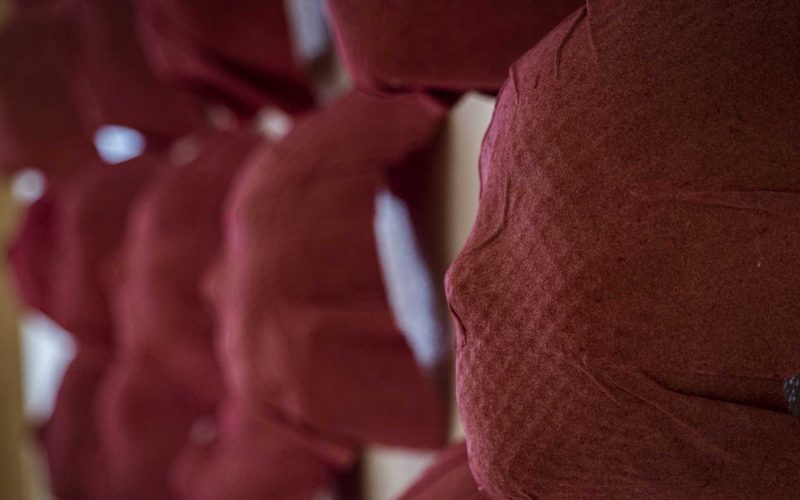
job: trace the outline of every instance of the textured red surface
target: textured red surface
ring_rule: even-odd
[[[88,130],[93,131],[96,127],[106,124],[122,125],[140,130],[152,139],[164,142],[182,136],[201,124],[205,118],[199,102],[180,92],[158,81],[149,69],[139,42],[136,36],[134,0],[70,0],[75,18],[75,34],[78,45],[78,58],[75,70],[75,84],[76,96]]]
[[[469,468],[467,451],[465,443],[457,443],[443,451],[437,456],[435,461],[415,483],[401,496],[399,500],[480,500],[488,498],[479,491]]]
[[[273,105],[292,113],[308,110],[314,103],[310,81],[295,57],[282,0],[242,0],[233,5],[225,0],[205,0],[201,2],[186,0],[135,0],[139,19],[140,37],[149,61],[158,75],[204,96],[208,99],[229,105],[241,114],[250,115],[265,106]]]
[[[506,78],[509,65],[529,49],[561,21],[584,3],[578,0],[413,0],[396,1],[375,0],[327,0],[336,29],[340,51],[356,80],[369,85],[388,88],[453,90],[457,91],[478,90],[496,92]]]
[[[433,382],[422,373],[394,320],[387,303],[376,252],[373,228],[375,195],[393,169],[411,168],[425,161],[442,122],[445,109],[424,95],[389,97],[352,92],[300,124],[276,146],[253,156],[234,187],[226,219],[227,234],[225,254],[210,287],[217,301],[229,359],[224,360],[236,389],[259,413],[268,414],[276,410],[298,425],[306,425],[329,439],[354,445],[371,442],[409,446],[439,446],[445,441],[445,409],[435,392]]]
[[[482,191],[478,218],[463,251],[448,273],[449,301],[459,328],[457,340],[458,399],[476,479],[494,498],[792,498],[800,486],[800,420],[789,414],[782,396],[782,379],[800,371],[800,294],[800,225],[798,218],[800,103],[798,2],[668,2],[615,0],[590,3],[562,24],[513,67],[483,146],[481,161]]]
[[[52,489],[62,499],[104,498],[104,463],[98,453],[93,406],[112,351],[113,324],[108,301],[108,272],[120,246],[128,212],[136,196],[155,174],[158,164],[152,157],[144,156],[110,167],[92,158],[83,169],[67,181],[51,185],[46,195],[31,207],[11,251],[11,263],[26,302],[50,317],[74,336],[78,352],[67,371],[56,401],[54,412],[45,429],[43,440],[48,462]]]
[[[103,384],[98,412],[99,424],[110,475],[111,499],[172,498],[167,480],[174,460],[187,444],[191,428],[198,419],[212,416],[222,396],[222,379],[214,353],[214,317],[200,290],[200,281],[206,268],[219,250],[222,233],[221,207],[229,185],[242,161],[261,139],[249,133],[212,133],[201,138],[202,148],[200,155],[188,165],[171,165],[163,170],[142,196],[132,213],[113,295],[114,318],[118,325],[118,349],[116,360]]]

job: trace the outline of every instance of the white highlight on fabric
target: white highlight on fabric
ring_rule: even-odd
[[[45,175],[39,170],[35,168],[26,168],[17,173],[13,178],[11,182],[11,194],[14,200],[24,205],[32,204],[43,196],[47,188],[47,183]]]
[[[23,365],[25,412],[27,418],[33,422],[42,422],[47,420],[52,413],[57,393],[67,367],[75,356],[76,348],[69,334],[44,315],[37,313],[21,316],[20,322],[22,361]]]
[[[388,297],[398,328],[403,332],[418,362],[423,367],[432,369],[445,355],[443,328],[438,316],[435,288],[416,238],[409,211],[405,203],[386,188],[376,195],[374,226],[377,249]]]
[[[296,56],[304,63],[312,62],[322,56],[328,48],[330,42],[325,13],[322,0],[285,0],[285,8],[293,38]]]
[[[272,140],[278,140],[282,138],[291,131],[293,124],[293,120],[288,114],[277,108],[273,107],[267,107],[260,110],[255,118],[255,127],[258,133]]]
[[[142,133],[132,128],[115,125],[105,125],[98,128],[94,136],[94,143],[98,153],[102,160],[110,164],[115,164],[123,162],[139,156],[144,152],[146,145],[146,140]]]

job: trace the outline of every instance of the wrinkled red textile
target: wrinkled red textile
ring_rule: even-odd
[[[414,484],[401,496],[399,500],[482,500],[487,498],[478,489],[469,467],[467,451],[465,443],[458,443],[451,446],[437,455],[436,460]]]
[[[73,42],[70,18],[63,8],[21,9],[0,31],[0,170],[6,172],[25,167],[36,166],[46,171],[60,166],[65,158],[87,149],[78,112],[66,83],[70,64],[74,61],[75,47]]]
[[[149,61],[158,75],[202,95],[208,99],[229,105],[242,115],[249,116],[265,106],[276,106],[293,114],[311,108],[314,103],[310,81],[298,62],[294,53],[291,37],[282,0],[239,0],[235,6],[224,0],[208,0],[201,2],[186,0],[136,0],[139,18],[140,37]]]
[[[496,92],[506,78],[509,65],[537,42],[561,21],[585,2],[577,0],[440,0],[393,1],[377,0],[328,0],[328,6],[334,22],[339,48],[354,78],[361,83],[384,88],[429,89],[459,91],[478,90]]]
[[[217,434],[204,443],[195,432],[194,441],[187,449],[176,468],[174,479],[179,498],[189,500],[214,500],[218,499],[259,500],[265,498],[280,500],[313,500],[322,497],[323,492],[331,492],[335,482],[334,469],[322,460],[313,440],[309,440],[308,436],[275,420],[257,415],[240,403],[226,403],[220,415]]]
[[[79,62],[75,75],[75,91],[89,131],[106,124],[121,125],[138,129],[150,138],[163,143],[186,134],[203,123],[204,115],[200,103],[182,92],[160,83],[150,71],[136,34],[134,0],[71,0],[75,11],[76,23],[76,35],[79,46]]]
[[[800,117],[798,48],[800,7],[796,2],[672,2],[614,0],[590,3],[556,29],[512,68],[481,152],[482,191],[478,218],[464,249],[448,273],[449,300],[457,324],[457,392],[476,480],[495,498],[753,498],[795,498],[800,487],[800,420],[789,414],[781,393],[783,379],[800,371],[800,336],[798,330],[800,259],[800,169]]]
[[[439,446],[445,441],[445,410],[430,381],[417,365],[401,332],[396,329],[387,303],[376,252],[373,225],[375,195],[392,169],[411,168],[426,160],[443,119],[444,108],[423,94],[389,97],[352,92],[300,124],[278,144],[254,156],[235,184],[226,219],[226,251],[211,286],[219,311],[229,359],[223,360],[237,389],[262,415],[277,411],[299,425],[306,425],[334,441],[356,445],[367,442],[416,447]]]
[[[103,460],[97,447],[96,426],[92,411],[99,385],[112,353],[112,324],[107,299],[107,270],[121,242],[128,210],[137,194],[154,174],[157,163],[148,155],[110,167],[94,159],[82,171],[66,181],[52,185],[44,197],[31,207],[11,251],[11,264],[17,276],[24,300],[47,315],[72,334],[77,344],[77,353],[66,373],[58,394],[53,413],[45,429],[43,441],[49,468],[52,491],[62,500],[105,498]]]
[[[94,346],[110,347],[112,322],[107,301],[107,273],[113,257],[121,242],[129,209],[140,190],[152,177],[158,165],[153,157],[146,155],[114,166],[105,165],[95,157],[86,158],[84,166],[74,168],[72,176],[51,185],[43,197],[30,206],[9,252],[10,263],[15,273],[21,296],[28,305],[39,310],[72,334],[78,342],[85,342]]]
[[[199,284],[204,271],[219,250],[221,234],[221,207],[230,182],[244,158],[260,139],[248,133],[211,133],[200,138],[203,146],[200,155],[190,163],[165,169],[142,197],[134,210],[126,239],[114,300],[115,319],[118,323],[119,355],[103,387],[98,416],[115,499],[172,498],[167,478],[175,459],[187,444],[190,430],[196,420],[212,416],[222,395],[222,379],[214,354],[214,320],[209,306],[202,296]]]

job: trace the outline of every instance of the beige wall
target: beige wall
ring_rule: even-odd
[[[24,440],[26,435],[22,407],[19,336],[17,325],[17,312],[10,285],[8,270],[4,257],[0,262],[0,498],[15,500],[28,498],[23,480],[23,466],[22,453]],[[0,250],[5,251],[9,237],[13,232],[17,211],[12,201],[8,184],[4,181],[0,186]]]

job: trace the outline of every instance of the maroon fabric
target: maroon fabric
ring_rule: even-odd
[[[88,149],[82,130],[78,111],[73,102],[67,84],[69,67],[74,60],[75,46],[73,42],[71,22],[66,10],[58,8],[21,9],[0,32],[0,169],[5,172],[25,167],[36,166],[46,170],[60,167],[65,158]]]
[[[156,162],[147,155],[110,167],[96,160],[70,179],[50,186],[45,196],[31,207],[11,252],[11,263],[21,285],[23,299],[49,316],[72,334],[77,343],[78,352],[67,371],[59,391],[54,410],[43,434],[53,492],[62,500],[105,498],[103,460],[97,447],[96,426],[92,412],[99,385],[111,356],[111,319],[106,297],[107,287],[105,273],[121,241],[128,210],[138,192],[154,174]]]
[[[69,178],[51,185],[43,197],[30,207],[9,252],[10,261],[15,273],[22,297],[28,305],[39,310],[75,336],[77,341],[108,347],[111,339],[111,318],[106,296],[106,274],[113,257],[121,242],[128,211],[140,190],[152,178],[158,164],[151,156],[143,156],[111,167],[92,157]]]
[[[204,116],[199,102],[178,91],[158,82],[151,73],[136,35],[135,24],[134,0],[73,0],[77,23],[76,30],[79,46],[79,65],[76,72],[76,83],[75,87],[83,115],[90,131],[104,124],[122,125],[137,129],[154,139],[168,140],[184,135],[202,123]]]
[[[437,457],[435,461],[415,483],[401,496],[399,500],[482,500],[487,498],[478,489],[469,467],[466,443],[458,443],[441,452]]]
[[[798,47],[800,7],[796,2],[720,2],[614,0],[590,3],[556,29],[512,68],[484,143],[481,158],[482,191],[478,218],[464,249],[449,271],[449,301],[459,326],[457,340],[458,403],[467,434],[473,473],[493,498],[793,498],[800,487],[800,420],[789,414],[782,393],[783,379],[800,371],[800,294],[799,162],[800,82]]]
[[[16,289],[19,296],[26,305],[51,317],[56,316],[53,312],[52,287],[54,283],[54,261],[52,253],[55,246],[56,210],[56,203],[52,195],[46,194],[34,203],[25,212],[19,229],[8,251],[8,260],[14,274]]]
[[[442,122],[444,108],[422,95],[383,97],[354,91],[300,124],[284,140],[254,157],[239,178],[231,198],[227,218],[226,250],[214,286],[229,358],[224,361],[237,388],[263,415],[275,411],[338,442],[358,444],[370,441],[403,446],[439,446],[445,439],[445,411],[434,390],[432,381],[423,375],[402,335],[395,326],[387,303],[376,252],[373,225],[375,195],[391,169],[409,168],[425,160]]]
[[[103,500],[108,487],[105,463],[99,449],[96,431],[96,422],[92,414],[98,392],[111,357],[111,350],[101,348],[81,348],[77,353],[64,374],[51,416],[44,429],[42,443],[48,466],[50,491],[60,500]]]
[[[335,25],[339,47],[350,70],[357,81],[374,86],[391,88],[452,90],[456,91],[479,90],[496,92],[506,78],[509,65],[582,4],[580,0],[450,0],[387,1],[383,0],[328,0],[329,9]]]
[[[333,468],[320,459],[317,447],[306,435],[277,421],[257,415],[243,405],[232,403],[226,404],[219,419],[218,429],[210,428],[209,432],[216,432],[215,436],[207,437],[208,442],[203,442],[204,436],[195,429],[193,442],[184,453],[176,469],[174,479],[179,498],[189,500],[214,500],[218,499],[259,500],[266,498],[278,500],[313,500],[321,497],[322,493],[332,491],[335,478]]]
[[[109,462],[113,498],[172,498],[168,486],[168,476],[175,459],[186,444],[192,425],[198,419],[212,415],[222,395],[222,380],[214,354],[214,323],[210,308],[201,295],[199,283],[204,271],[219,250],[221,234],[221,206],[229,184],[244,158],[260,139],[248,133],[213,133],[200,138],[204,148],[199,157],[189,164],[165,169],[142,197],[134,211],[126,238],[121,270],[114,296],[115,319],[118,323],[120,353],[103,388],[98,412],[105,451]]]
[[[186,0],[135,0],[139,14],[140,36],[148,58],[157,74],[169,81],[177,83],[208,98],[231,106],[243,115],[251,115],[262,107],[273,105],[292,113],[308,110],[314,103],[309,79],[296,60],[282,0],[239,0],[234,9],[226,0],[208,0],[201,2]]]
[[[128,216],[134,202],[163,166],[156,157],[145,155],[113,166],[97,163],[74,179],[74,187],[59,206],[59,215],[63,220],[56,230],[57,252],[52,257],[57,263],[52,285],[54,319],[75,336],[78,341],[93,345],[111,345],[113,328],[108,293],[116,254],[122,243]]]

